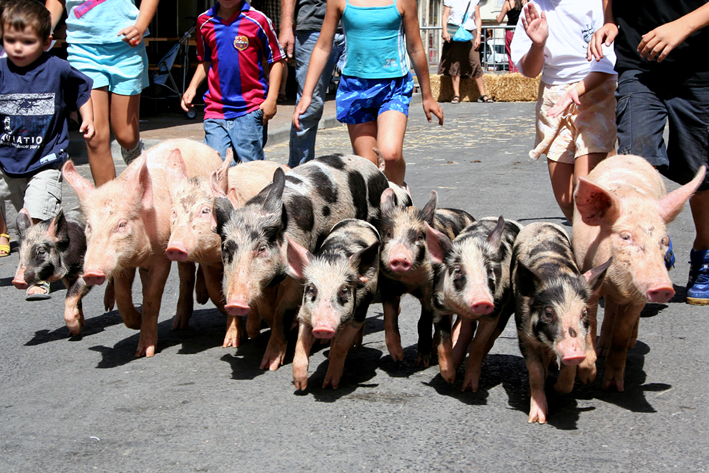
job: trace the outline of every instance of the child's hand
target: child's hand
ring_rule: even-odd
[[[658,63],[663,61],[671,51],[684,42],[692,31],[690,27],[686,27],[681,17],[680,19],[664,24],[643,35],[637,49],[641,56],[649,61],[656,59]]]
[[[194,107],[193,102],[196,92],[194,89],[188,88],[183,95],[181,101],[181,108],[188,113],[190,109]]]
[[[88,120],[83,120],[79,130],[83,135],[83,136],[87,141],[92,139],[95,135],[95,130],[93,122]]]
[[[138,46],[141,42],[143,38],[144,31],[142,32],[134,25],[123,29],[119,31],[118,36],[123,36],[122,40],[127,43],[132,47]]]
[[[423,99],[423,106],[425,114],[429,123],[431,123],[432,119],[431,114],[435,115],[439,120],[439,125],[442,126],[443,124],[443,112],[440,106],[436,101],[431,98]]]
[[[617,25],[611,23],[607,23],[593,33],[587,49],[587,60],[590,61],[594,58],[599,61],[604,57],[603,50],[603,45],[609,47],[618,35],[618,29]]]
[[[577,105],[581,105],[578,91],[576,87],[571,87],[560,97],[552,108],[547,111],[547,116],[553,118],[554,118],[562,114],[572,102]]]
[[[306,112],[311,102],[311,96],[303,95],[295,108],[292,121],[296,129],[296,130],[300,130],[300,115]]]
[[[527,3],[524,8],[524,14],[521,19],[522,20],[525,31],[532,42],[538,46],[544,45],[548,36],[548,25],[545,14],[542,10],[541,15],[532,3]]]
[[[263,123],[264,125],[276,115],[277,111],[277,104],[276,100],[269,100],[267,99],[259,106],[263,113]]]

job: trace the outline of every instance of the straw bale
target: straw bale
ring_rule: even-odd
[[[539,84],[539,78],[527,78],[519,73],[503,73],[501,74],[484,74],[483,78],[487,95],[500,102],[523,102],[536,101]],[[449,102],[453,96],[451,77],[432,74],[430,80],[432,96],[439,102]],[[462,78],[460,86],[461,101],[476,101],[480,95],[475,82],[473,78]]]

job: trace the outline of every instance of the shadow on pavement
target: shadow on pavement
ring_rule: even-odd
[[[108,327],[124,323],[123,322],[118,311],[114,310],[103,314],[99,316],[85,319],[85,325],[78,336],[70,336],[68,328],[64,325],[64,321],[63,317],[58,317],[57,320],[62,326],[53,331],[45,330],[40,330],[35,332],[35,336],[24,345],[27,346],[33,346],[65,339],[72,341],[79,341],[84,337],[94,335],[102,332]]]

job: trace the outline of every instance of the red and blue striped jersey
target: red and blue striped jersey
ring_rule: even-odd
[[[247,1],[242,1],[242,9],[226,20],[218,16],[219,3],[198,17],[196,39],[198,60],[211,62],[208,72],[208,91],[204,94],[205,106],[205,118],[228,119],[236,118],[256,110],[265,99],[268,92],[267,78],[264,68],[264,62],[271,64],[285,58],[270,19],[261,12],[250,7]]]

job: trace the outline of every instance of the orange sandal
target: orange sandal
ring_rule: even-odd
[[[0,244],[0,257],[4,257],[9,256],[11,251],[10,244],[11,239],[9,235],[5,233],[0,233],[0,238],[4,238],[7,240],[7,244]]]

